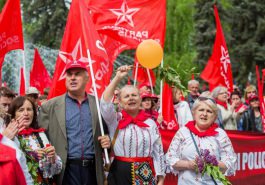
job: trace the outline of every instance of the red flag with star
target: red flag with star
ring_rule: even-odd
[[[43,93],[44,88],[49,87],[50,87],[52,82],[49,74],[43,63],[43,62],[37,49],[35,47],[35,52],[34,57],[33,64],[32,68],[30,72],[30,86],[36,87],[41,93],[42,95]]]
[[[99,33],[106,35],[132,48],[136,48],[141,41],[148,39],[153,39],[159,42],[163,47],[164,43],[165,32],[166,18],[166,0],[146,0],[142,1],[128,0],[100,0],[102,1],[94,0],[89,0],[88,3],[89,8],[91,11],[93,20]]]
[[[7,0],[7,1],[1,12],[0,17],[0,57],[2,57],[8,52],[12,50],[19,49],[24,49],[23,37],[22,26],[21,14],[20,5],[20,0]]]
[[[66,92],[65,81],[65,69],[66,63],[73,62],[82,62],[86,64],[89,69],[89,62],[91,59],[93,67],[98,95],[100,97],[105,88],[108,84],[111,76],[110,72],[112,67],[109,63],[108,57],[98,34],[93,23],[86,5],[85,6],[84,1],[77,0],[73,0],[71,5],[63,38],[61,46],[57,60],[51,89],[48,98],[51,98],[62,94]],[[93,94],[92,82],[90,77],[90,80],[86,87],[86,92]]]
[[[103,39],[103,43],[105,47],[111,62],[113,63],[117,56],[123,51],[129,49],[135,49],[141,41],[148,39],[153,39],[159,42],[163,48],[164,44],[165,33],[166,17],[166,0],[147,0],[143,1],[125,0],[100,0],[102,1],[94,0],[89,0],[88,3],[89,8],[92,13],[92,17],[98,31]],[[142,77],[146,75],[144,71],[140,70],[137,74]],[[154,74],[151,69],[150,73]]]
[[[210,90],[220,85],[224,86],[227,88],[229,92],[233,92],[233,80],[231,66],[230,59],[224,35],[222,29],[221,24],[218,13],[217,7],[214,4],[214,10],[216,25],[216,34],[214,46],[212,54],[206,66],[200,76],[203,79],[209,83]]]

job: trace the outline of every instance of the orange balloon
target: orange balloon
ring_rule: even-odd
[[[149,39],[141,42],[138,46],[136,50],[136,55],[139,62],[143,67],[150,69],[157,68],[155,67],[159,66],[163,58],[163,50],[161,46],[157,41],[150,39]]]

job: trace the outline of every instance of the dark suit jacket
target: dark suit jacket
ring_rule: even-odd
[[[66,165],[67,160],[68,142],[67,144],[65,113],[65,93],[64,95],[54,98],[43,104],[41,107],[39,115],[39,125],[46,129],[46,133],[51,143],[55,148],[56,152],[61,158],[63,162],[63,168],[61,173],[57,176],[55,176],[57,185],[62,184],[63,177]],[[101,134],[95,99],[92,95],[88,95],[88,99],[92,117],[93,135],[95,153],[96,169],[97,179],[98,185],[103,185],[104,177],[103,165],[102,150],[101,146],[98,140],[98,138]]]

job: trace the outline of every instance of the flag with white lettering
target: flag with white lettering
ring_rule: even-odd
[[[24,49],[23,37],[22,26],[21,14],[20,5],[20,0],[7,0],[7,1],[1,12],[0,17],[0,57],[4,57],[4,55],[8,52],[12,50],[19,49]]]
[[[203,79],[209,83],[210,90],[220,85],[221,85],[227,88],[229,92],[233,92],[233,80],[231,66],[230,59],[224,35],[222,29],[221,24],[218,13],[217,7],[214,4],[214,10],[216,25],[216,34],[214,46],[212,54],[206,66],[200,76]]]
[[[94,72],[97,91],[99,98],[109,82],[111,75],[109,72],[110,68],[108,57],[105,49],[97,32],[93,23],[86,5],[85,6],[84,1],[77,0],[73,0],[71,5],[63,38],[61,46],[57,60],[51,89],[48,98],[51,98],[62,94],[66,92],[65,81],[65,67],[67,63],[74,62],[83,62],[89,69],[89,62],[91,59]],[[93,94],[92,82],[90,73],[90,80],[86,87],[86,92]]]
[[[110,61],[113,63],[118,55],[124,50],[133,49],[137,48],[138,44],[147,39],[152,39],[158,41],[163,48],[164,44],[166,21],[166,0],[144,0],[140,1],[130,0],[111,0],[113,1],[105,0],[88,0],[88,5],[89,9],[92,13],[92,17],[98,31],[102,39],[104,45],[108,54]],[[142,78],[146,76],[145,70],[138,70],[139,82],[145,81],[149,81],[148,78]],[[154,76],[153,70],[149,70],[152,76]]]

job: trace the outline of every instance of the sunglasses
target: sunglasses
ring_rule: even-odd
[[[209,100],[213,102],[215,105],[216,103],[216,101],[214,99],[205,97],[198,97],[198,100],[201,101],[205,101]]]

